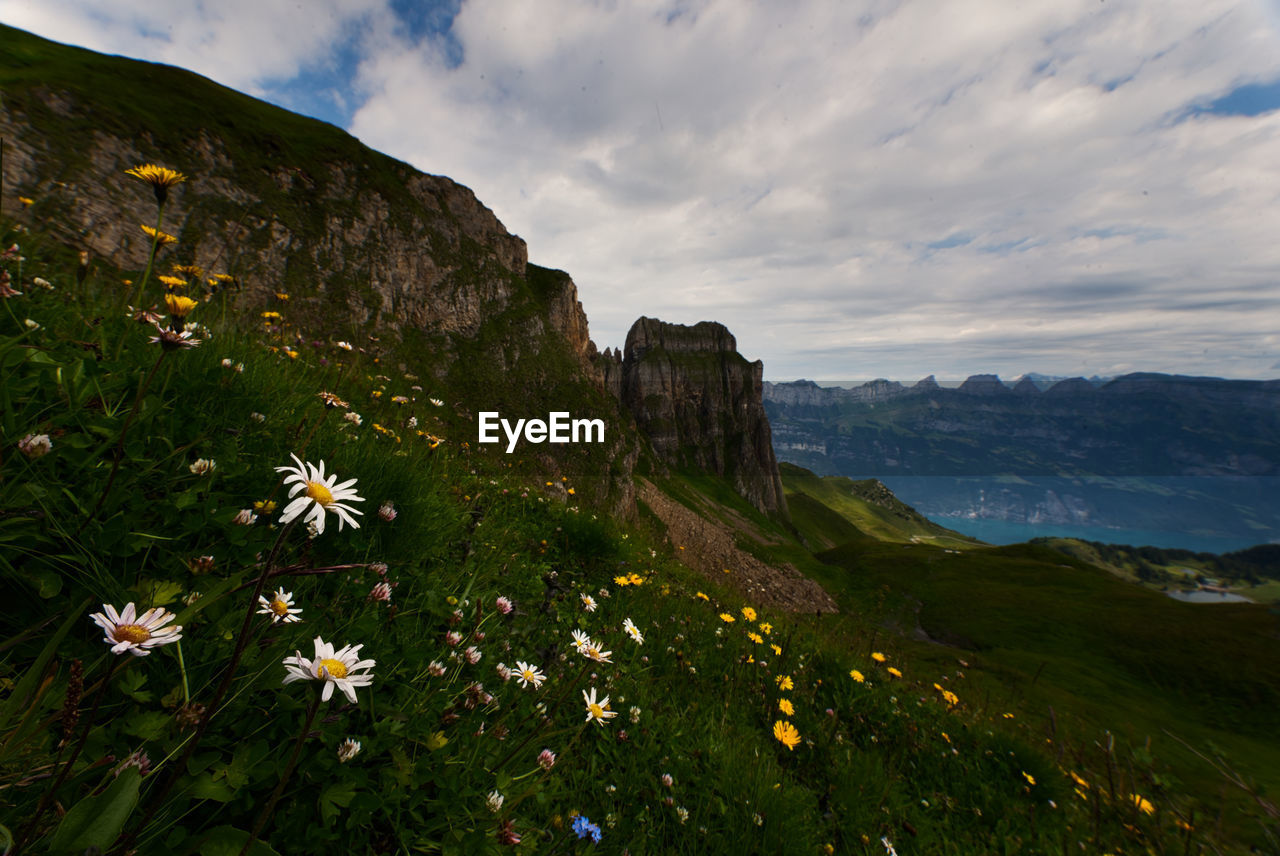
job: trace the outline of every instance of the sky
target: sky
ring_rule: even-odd
[[[358,0],[151,2],[140,0],[0,0],[0,21],[64,43],[181,66],[276,104],[332,122],[376,149],[466,185],[528,244],[530,261],[572,274],[598,347],[619,346],[641,314],[676,323],[723,322],[747,358],[764,360],[766,380],[960,378],[977,373],[1105,376],[1138,370],[1248,378],[1280,378],[1280,0],[846,0],[617,0]]]

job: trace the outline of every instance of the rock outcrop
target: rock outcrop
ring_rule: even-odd
[[[731,483],[737,492],[763,512],[787,517],[787,508],[762,397],[762,361],[749,362],[737,352],[735,339],[723,325],[708,321],[689,326],[664,323],[657,319],[641,317],[629,331],[621,360],[611,351],[601,363],[604,387],[614,390],[648,438],[659,458],[669,466],[698,468],[721,475]]]

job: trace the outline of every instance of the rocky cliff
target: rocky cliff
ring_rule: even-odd
[[[766,513],[788,516],[762,396],[762,362],[749,362],[737,352],[735,339],[723,325],[709,321],[686,327],[642,316],[629,331],[622,354],[607,350],[600,361],[603,384],[616,394],[649,439],[657,456],[669,466],[699,468],[725,477],[739,494]]]

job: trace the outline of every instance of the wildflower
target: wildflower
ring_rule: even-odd
[[[688,821],[689,815],[689,811],[684,806],[679,806],[675,809],[679,822],[683,825]]]
[[[851,678],[855,681],[859,683],[865,682],[865,676],[858,670],[854,669],[849,672]]]
[[[437,407],[441,407],[445,404],[442,400],[435,398],[429,398],[428,400],[433,406]]]
[[[345,763],[355,757],[361,750],[361,743],[348,737],[338,747],[337,752],[337,756],[340,763]]]
[[[256,422],[260,423],[264,423],[266,420],[266,416],[259,412],[250,412],[249,418]]]
[[[201,476],[211,474],[216,468],[216,460],[200,458],[190,465],[188,469],[193,474]]]
[[[358,427],[362,424],[362,419],[361,415],[353,411],[348,412],[343,414],[343,418],[345,421],[355,425]]]
[[[496,813],[501,809],[504,801],[504,797],[498,790],[493,790],[486,796],[486,806],[491,812]]]
[[[259,596],[260,608],[257,613],[271,616],[273,624],[279,622],[292,623],[302,621],[297,616],[303,610],[294,607],[292,593],[286,592],[282,588],[278,588],[270,600],[265,596]]]
[[[545,771],[549,771],[555,765],[557,755],[550,750],[545,748],[539,753],[537,760],[539,767]]]
[[[780,676],[776,678],[777,687],[782,691],[788,691],[794,689],[794,684],[792,678],[789,676]]]
[[[144,224],[140,225],[140,227],[144,233],[156,241],[158,246],[164,246],[178,242],[178,238],[165,232]]]
[[[323,391],[317,394],[326,408],[345,409],[349,408],[349,403],[339,397],[335,394],[327,391]]]
[[[510,614],[513,610],[513,603],[506,596],[500,596],[495,600],[495,605],[497,609],[501,614],[506,615]]]
[[[591,823],[584,815],[579,815],[573,819],[572,829],[579,839],[583,839],[589,836],[593,842],[598,843],[601,839],[601,831],[598,825]]]
[[[344,341],[338,341],[335,345],[339,348],[349,352],[353,350],[353,346],[349,343]]]
[[[732,614],[726,612],[720,614],[719,618],[726,623],[734,623],[736,620]]]
[[[166,351],[196,347],[203,341],[198,338],[194,338],[192,333],[188,331],[176,331],[162,328],[156,324],[157,335],[149,338],[149,343],[158,343]]]
[[[755,610],[748,606],[742,607],[741,613],[744,619],[749,622],[753,622],[757,619],[757,614]]]
[[[769,636],[772,632],[773,628],[771,624],[766,622],[761,622],[758,626],[761,632]]]
[[[189,284],[187,280],[181,277],[161,274],[157,277],[162,284],[165,285],[167,291],[172,292],[176,290],[184,288]],[[177,295],[165,294],[166,298]],[[196,303],[191,299],[193,309]],[[189,297],[184,299],[190,300]]]
[[[623,627],[624,631],[628,634],[639,644],[643,644],[644,639],[642,633],[629,617],[624,620]]]
[[[955,706],[958,702],[958,696],[954,693],[948,690],[944,690],[941,694],[944,701],[950,706]]]
[[[605,697],[597,703],[596,690],[593,686],[589,692],[583,689],[583,697],[587,712],[586,721],[594,721],[603,726],[607,720],[617,716],[616,712],[608,709],[609,703],[609,696]]]
[[[475,645],[466,647],[464,654],[467,661],[470,665],[474,665],[478,663],[482,657],[482,653]]]
[[[784,698],[778,700],[778,707],[781,712],[788,716],[792,716],[796,713],[794,707],[790,700]]]
[[[532,684],[536,690],[539,688],[546,678],[545,674],[540,672],[537,667],[521,661],[517,661],[517,666],[516,677],[522,687],[526,687]]]
[[[887,670],[888,674],[894,677],[898,678],[902,678],[903,676],[902,672],[896,668],[890,666]]]
[[[398,515],[391,501],[387,500],[379,507],[378,512],[379,517],[386,522],[394,521]]]
[[[363,501],[351,487],[357,480],[352,479],[337,485],[337,475],[325,477],[323,460],[318,467],[303,462],[294,454],[295,467],[277,467],[276,471],[288,473],[283,483],[293,485],[288,496],[294,499],[285,509],[281,522],[287,524],[306,512],[305,520],[314,524],[319,533],[324,533],[325,512],[331,510],[338,516],[340,531],[345,523],[350,523],[354,529],[360,526],[351,515],[363,513],[358,510],[342,505],[342,501]]]
[[[442,677],[446,672],[444,665],[438,661],[432,661],[428,666],[428,674],[434,677]]]
[[[27,197],[23,196],[19,196],[18,199],[25,209],[34,204],[34,199]]]
[[[1151,802],[1139,795],[1131,794],[1132,802],[1139,810],[1145,814],[1150,815],[1154,814],[1155,808]]]
[[[382,602],[390,602],[392,594],[392,588],[390,584],[385,581],[381,581],[374,585],[368,595],[369,601]]]
[[[1030,774],[1025,771],[1021,771],[1021,774],[1030,786],[1036,786],[1036,780],[1033,775]]]
[[[356,703],[355,688],[371,685],[373,677],[371,670],[376,662],[370,659],[360,660],[358,654],[363,645],[347,646],[335,651],[332,644],[324,642],[318,635],[314,640],[314,658],[309,660],[298,652],[282,661],[287,671],[283,684],[301,680],[321,680],[325,682],[321,697],[322,701],[327,701],[332,697],[335,686],[341,690],[352,704]]]
[[[602,651],[596,643],[592,642],[582,650],[583,655],[589,659],[602,663],[611,663],[610,657],[612,651]]]
[[[583,631],[575,629],[572,633],[573,640],[572,643],[579,654],[584,653],[586,648],[593,645],[592,639]]]
[[[271,310],[260,312],[260,317],[263,317],[265,323],[269,324],[274,321],[282,320],[282,315],[278,312]]]
[[[1074,771],[1069,771],[1069,774],[1075,784],[1084,789],[1089,789],[1089,783],[1085,780]]]
[[[149,163],[126,170],[126,174],[136,177],[151,185],[158,204],[163,206],[166,200],[168,189],[187,180],[185,175],[172,169]]]
[[[29,330],[33,331],[39,329],[41,325],[33,319],[29,318],[25,318],[23,322],[24,326]]]
[[[870,655],[872,660],[878,663],[883,663],[887,661],[885,655],[879,652],[874,652]]]
[[[773,732],[774,737],[791,751],[800,743],[800,736],[798,730],[790,723],[783,720],[779,720],[774,723]]]
[[[583,592],[580,596],[584,609],[589,612],[594,612],[597,607],[596,601],[589,595]]]
[[[631,724],[638,725],[642,711],[638,706],[632,705],[629,710],[629,717]]]
[[[403,405],[408,403],[409,401],[408,397],[401,395],[396,395],[391,398],[391,402],[398,405]]]
[[[144,776],[149,772],[151,763],[147,754],[141,750],[137,750],[129,755],[120,765],[115,768],[113,775],[117,778],[126,768],[133,767],[139,770],[140,775]]]
[[[153,608],[138,616],[134,603],[130,602],[119,614],[112,605],[103,604],[104,613],[94,613],[89,617],[105,631],[104,641],[112,646],[111,652],[117,654],[127,651],[136,656],[147,656],[152,648],[181,640],[182,626],[163,627],[177,616],[161,608]]]
[[[38,458],[50,452],[52,448],[52,443],[48,434],[28,434],[17,442],[18,449],[29,458]]]
[[[209,573],[213,570],[216,561],[212,555],[206,555],[193,558],[188,561],[188,566],[191,573],[197,575]]]
[[[891,841],[886,837],[882,836],[881,841],[886,850],[886,856],[898,856]]]
[[[16,296],[21,296],[22,293],[12,288],[10,284],[11,277],[7,270],[5,271],[0,271],[0,297],[7,299]]]
[[[776,644],[770,644],[770,647],[776,656],[781,656],[782,652],[782,648]]]
[[[32,285],[45,290],[54,290],[54,287],[50,281],[38,276],[32,279]]]
[[[613,581],[620,587],[624,587],[630,584],[630,580],[628,576],[624,575],[616,576]]]
[[[407,421],[407,427],[411,429],[416,429],[418,425],[418,420],[416,416],[411,416]]]
[[[258,515],[251,509],[243,509],[238,512],[233,521],[236,525],[252,525],[256,522]]]
[[[763,639],[760,635],[753,632],[748,632],[747,635],[750,640],[756,644],[763,644]]]
[[[674,783],[673,777],[668,773],[663,773],[660,778],[663,785],[668,788],[672,788]]]

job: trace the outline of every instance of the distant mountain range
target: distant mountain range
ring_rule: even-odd
[[[880,379],[851,388],[821,387],[810,381],[764,384],[764,396],[778,460],[797,464],[822,475],[883,478],[897,494],[924,513],[954,527],[963,519],[1175,532],[1261,544],[1280,535],[1280,383],[1140,373],[1104,381],[1071,378],[1050,382],[1027,375],[1011,387],[993,375],[975,375],[955,388],[940,387],[931,376],[911,386]]]

